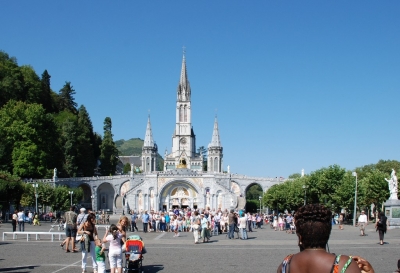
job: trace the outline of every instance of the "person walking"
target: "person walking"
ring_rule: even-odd
[[[97,230],[95,225],[96,219],[94,214],[89,214],[85,223],[79,227],[78,232],[84,239],[81,243],[82,257],[82,273],[86,273],[87,255],[88,254],[90,254],[92,261],[93,273],[97,273],[97,266],[95,250],[95,245],[94,240],[97,239],[98,233],[97,235]]]
[[[380,233],[379,234],[380,245],[383,245],[384,243],[384,233],[388,232],[387,231],[388,225],[389,227],[389,222],[387,218],[384,214],[384,212],[380,212],[379,217],[376,222],[375,225],[376,230]]]
[[[339,225],[339,229],[342,230],[343,230],[343,228],[344,214],[342,213],[341,212],[338,219]]]
[[[365,228],[368,223],[368,220],[366,214],[365,216],[365,211],[363,210],[360,215],[358,219],[358,224],[356,225],[358,225],[360,229],[360,234],[361,232],[360,236],[365,236]]]
[[[200,223],[200,219],[198,215],[199,215],[198,211],[194,211],[192,218],[191,229],[192,227],[194,239],[196,241],[193,243],[198,244],[199,236]]]
[[[75,208],[74,206],[71,206],[69,211],[64,214],[64,218],[66,222],[66,230],[65,228],[66,233],[66,237],[67,237],[65,242],[66,246],[66,252],[73,252],[77,252],[75,249],[75,239],[77,232],[77,214],[74,212]],[[71,251],[69,249],[69,244],[70,240],[72,246]],[[60,245],[63,246],[63,245],[64,244]]]
[[[122,273],[122,252],[121,245],[123,244],[121,243],[125,241],[123,236],[120,230],[116,225],[112,224],[106,232],[103,239],[103,243],[105,243],[109,242],[109,258],[111,273],[116,273],[114,272]]]

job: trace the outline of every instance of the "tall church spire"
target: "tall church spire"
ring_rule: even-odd
[[[211,142],[209,146],[210,147],[220,147],[221,145],[219,131],[218,126],[218,122],[217,117],[215,117],[213,133]]]
[[[177,97],[178,101],[190,101],[191,93],[190,84],[188,80],[187,73],[185,52],[185,48],[183,51],[183,55],[181,71],[180,79],[177,90]]]
[[[143,146],[146,147],[154,147],[154,142],[152,132],[150,119],[150,115],[149,114],[148,119],[147,126],[145,135],[144,144]]]

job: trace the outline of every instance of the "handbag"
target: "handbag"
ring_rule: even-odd
[[[197,224],[193,224],[192,227],[194,230],[199,230],[199,227],[201,227]]]

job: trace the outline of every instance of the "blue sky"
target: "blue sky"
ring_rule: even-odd
[[[214,117],[218,115],[221,140],[224,148],[224,169],[229,165],[231,172],[254,176],[285,177],[304,168],[306,174],[335,163],[349,170],[384,159],[400,160],[399,100],[400,96],[400,1],[2,1],[0,49],[17,58],[19,65],[30,64],[40,76],[46,68],[51,76],[51,88],[58,93],[66,81],[70,81],[76,91],[76,103],[85,105],[89,112],[96,132],[102,134],[104,117],[112,117],[114,140],[144,137],[148,114],[150,110],[154,138],[162,155],[165,149],[171,150],[175,118],[176,89],[178,84],[182,58],[182,46],[186,47],[188,75],[192,90],[192,121],[198,144],[206,146],[211,140]]]

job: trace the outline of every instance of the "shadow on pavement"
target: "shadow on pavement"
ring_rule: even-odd
[[[158,272],[164,270],[164,266],[162,265],[145,265],[142,267],[142,271],[147,272],[153,273]]]
[[[0,268],[0,272],[6,272],[23,273],[29,273],[30,271],[31,270],[35,268],[35,267],[39,267],[39,265],[32,265],[30,266],[22,266],[16,267],[4,268]]]

